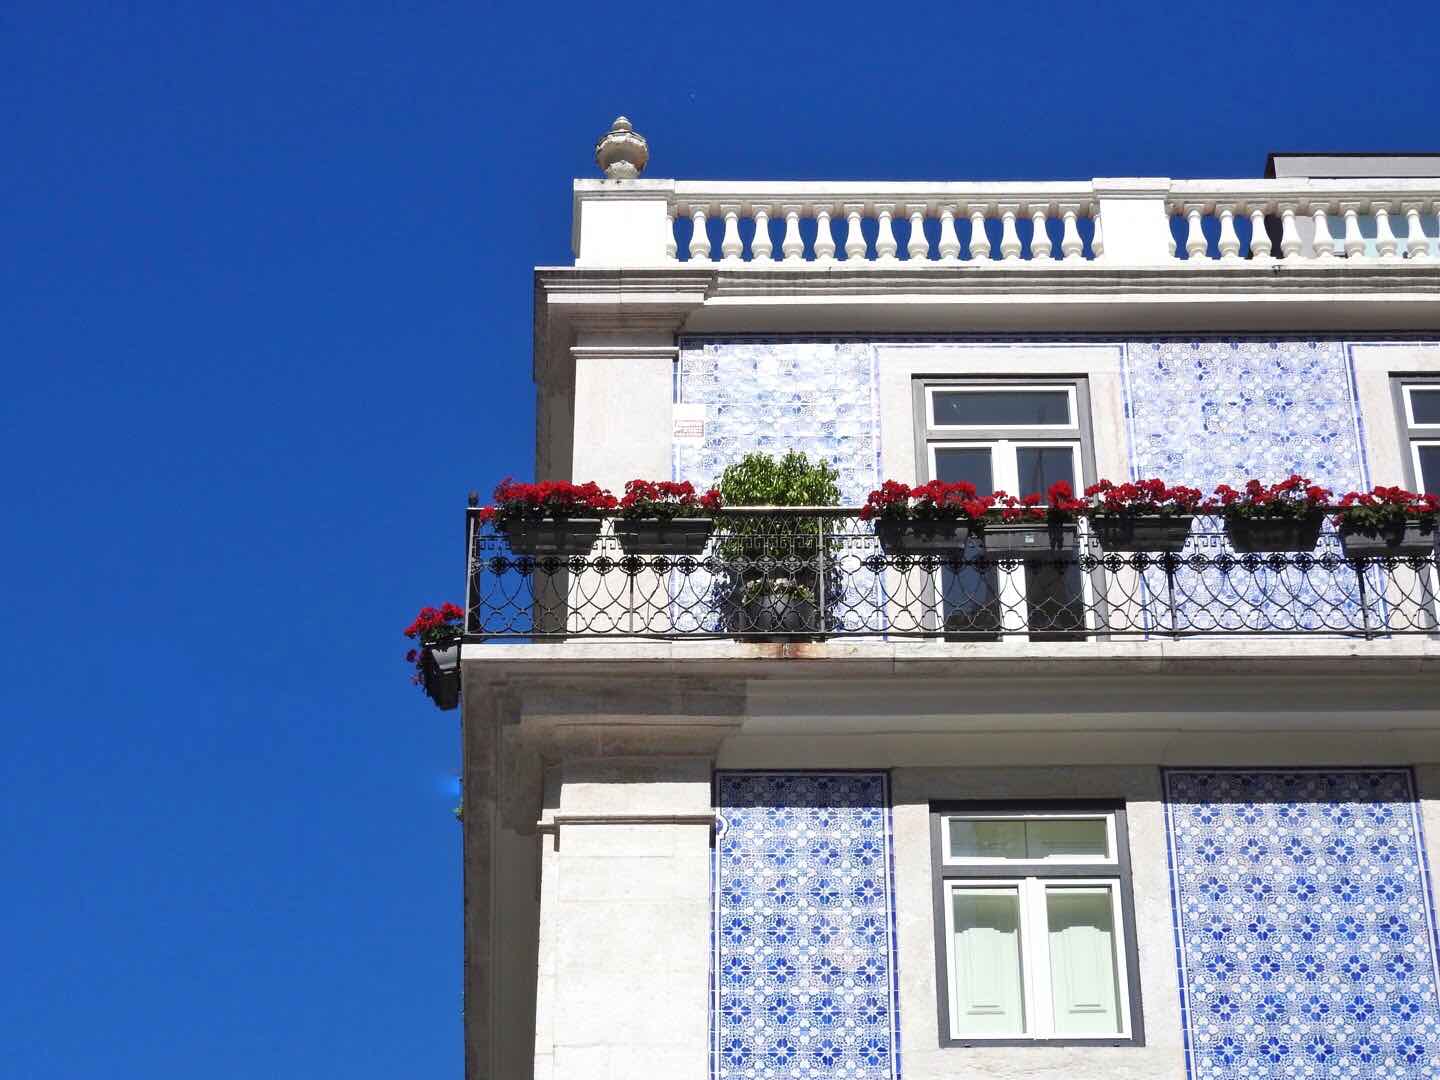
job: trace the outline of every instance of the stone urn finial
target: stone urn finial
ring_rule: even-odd
[[[616,118],[611,128],[596,144],[595,161],[609,179],[635,179],[642,174],[648,161],[648,144],[645,138],[633,129],[631,122],[623,115]]]

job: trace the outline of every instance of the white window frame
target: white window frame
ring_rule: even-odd
[[[1433,430],[1440,431],[1440,423],[1423,423],[1415,421],[1412,396],[1417,391],[1440,394],[1440,383],[1431,383],[1418,382],[1402,384],[1402,392],[1406,421],[1409,428],[1427,432]]]
[[[1410,440],[1410,450],[1411,462],[1416,483],[1416,489],[1423,494],[1428,489],[1440,494],[1440,477],[1434,485],[1428,485],[1422,471],[1420,452],[1422,448],[1440,447],[1440,431],[1435,438],[1414,438]],[[1440,429],[1440,425],[1424,425],[1421,430],[1428,430],[1431,426]]]
[[[1131,1038],[1129,983],[1125,942],[1124,907],[1119,877],[1052,877],[1038,876],[953,879],[945,882],[945,914],[946,965],[949,976],[949,1038],[969,1043],[1029,1041],[1104,1042]],[[1055,1028],[1047,898],[1051,890],[1067,888],[1103,888],[1109,892],[1112,918],[1112,954],[1115,967],[1118,1031],[1092,1034],[1058,1033]],[[958,1010],[961,996],[957,979],[955,948],[954,901],[956,894],[989,891],[1017,893],[1019,910],[1019,946],[1022,988],[1022,1010],[1026,1030],[983,1034],[960,1032]],[[1003,864],[1020,864],[1020,860],[1004,860]]]
[[[1074,431],[1078,443],[1080,426],[1078,400],[1075,384],[1015,383],[976,383],[925,385],[926,425],[928,429],[942,432],[976,430],[1022,430],[1051,429],[1058,431]],[[942,424],[935,421],[935,394],[1003,392],[1034,393],[1058,391],[1066,392],[1069,421],[1063,424],[1030,423],[1009,425],[1001,424],[982,424],[964,425]]]
[[[988,813],[967,813],[947,813],[941,818],[942,860],[944,865],[965,866],[979,865],[1028,866],[1042,867],[1048,865],[1092,865],[1118,868],[1116,820],[1114,813],[1097,812],[1013,813],[1002,812]],[[949,836],[950,823],[957,820],[972,821],[993,821],[1100,820],[1105,822],[1107,854],[1102,856],[1047,856],[1039,859],[989,858],[982,856],[954,856],[950,853]]]

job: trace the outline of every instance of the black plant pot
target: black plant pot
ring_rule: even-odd
[[[505,535],[511,550],[517,555],[542,556],[588,556],[601,532],[601,518],[553,518],[527,519],[502,520],[497,527]]]
[[[1093,516],[1090,520],[1093,533],[1104,550],[1115,552],[1152,552],[1175,553],[1183,549],[1190,532],[1193,516],[1107,514]]]
[[[778,640],[813,639],[820,636],[818,605],[811,599],[778,594],[761,594],[744,605],[743,637],[753,640],[770,641]]]
[[[1342,547],[1347,558],[1359,558],[1428,556],[1435,552],[1437,531],[1435,518],[1407,520],[1401,524],[1374,532],[1362,532],[1343,524],[1338,528]]]
[[[1074,552],[1078,546],[1077,527],[1074,522],[1034,523],[1022,524],[1012,523],[986,524],[979,536],[983,543],[986,556],[993,558],[1008,558]]]
[[[1231,544],[1237,553],[1313,552],[1319,540],[1324,512],[1315,511],[1300,517],[1255,518],[1227,517],[1226,531]]]
[[[964,551],[971,535],[969,523],[965,521],[949,520],[882,520],[875,523],[875,533],[885,554],[917,556],[958,553]]]
[[[714,521],[708,518],[684,518],[662,519],[658,518],[626,519],[620,518],[615,521],[613,534],[625,552],[632,555],[698,555],[702,553],[714,528]]]
[[[421,658],[421,673],[424,690],[440,710],[449,710],[456,708],[459,702],[461,680],[460,675],[460,643],[456,642],[447,647],[424,646]]]

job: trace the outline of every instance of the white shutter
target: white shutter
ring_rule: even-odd
[[[954,1032],[955,1037],[1018,1035],[1025,1033],[1024,994],[1022,974],[1020,898],[1017,888],[955,889],[952,899],[953,938]]]
[[[1112,888],[1103,886],[1053,886],[1046,888],[1046,898],[1054,1029],[1057,1036],[1092,1036],[1121,1033],[1119,976]]]

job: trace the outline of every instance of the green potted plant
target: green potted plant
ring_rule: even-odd
[[[983,528],[987,516],[995,505],[995,496],[979,496],[973,484],[966,482],[946,483],[936,480],[915,488],[896,481],[887,481],[869,495],[859,514],[861,520],[873,522],[877,538],[886,554],[914,556],[956,554],[964,551],[972,531]]]
[[[1230,543],[1239,553],[1311,552],[1316,546],[1332,492],[1296,474],[1269,486],[1256,479],[1249,480],[1241,491],[1223,484],[1215,489],[1214,498],[1201,507],[1202,511],[1219,514],[1223,518]]]
[[[722,501],[719,492],[713,488],[699,496],[690,482],[650,481],[637,479],[627,482],[613,526],[614,536],[628,554],[641,555],[650,554],[697,555],[703,551],[714,527],[714,515],[721,509]]]
[[[830,546],[825,537],[827,517],[792,514],[735,514],[725,518],[726,535],[717,552],[729,569],[729,602],[734,632],[747,637],[777,638],[814,637],[824,632],[821,588],[835,588],[837,574],[824,572]],[[811,462],[803,452],[791,451],[779,458],[761,452],[751,453],[726,468],[716,484],[725,507],[816,507],[836,505],[839,497],[838,472],[826,461]]]
[[[584,556],[590,553],[600,532],[603,516],[616,508],[617,501],[613,495],[592,482],[578,485],[567,481],[546,481],[532,484],[506,479],[494,488],[494,504],[480,510],[480,520],[491,522],[506,538],[511,550],[517,554],[533,556]]]
[[[463,634],[464,611],[454,603],[444,603],[440,608],[424,606],[404,632],[405,636],[416,642],[419,647],[408,650],[405,659],[415,668],[411,681],[420,686],[441,710],[453,709],[458,705],[460,692],[460,645]]]
[[[1078,518],[1086,504],[1075,498],[1071,485],[1065,481],[1056,481],[1045,494],[1033,493],[1018,497],[996,491],[994,498],[1000,510],[985,517],[978,533],[988,557],[1010,558],[1036,554],[1074,552],[1078,544]]]
[[[1349,492],[1337,504],[1334,520],[1346,558],[1401,557],[1426,556],[1435,551],[1437,516],[1440,512],[1440,496],[1432,494],[1416,494],[1397,487],[1381,486],[1367,493]]]
[[[1201,490],[1183,486],[1170,486],[1157,478],[1116,485],[1105,479],[1086,488],[1087,509],[1085,513],[1093,534],[1106,551],[1179,553],[1188,539],[1195,512],[1204,499]]]

